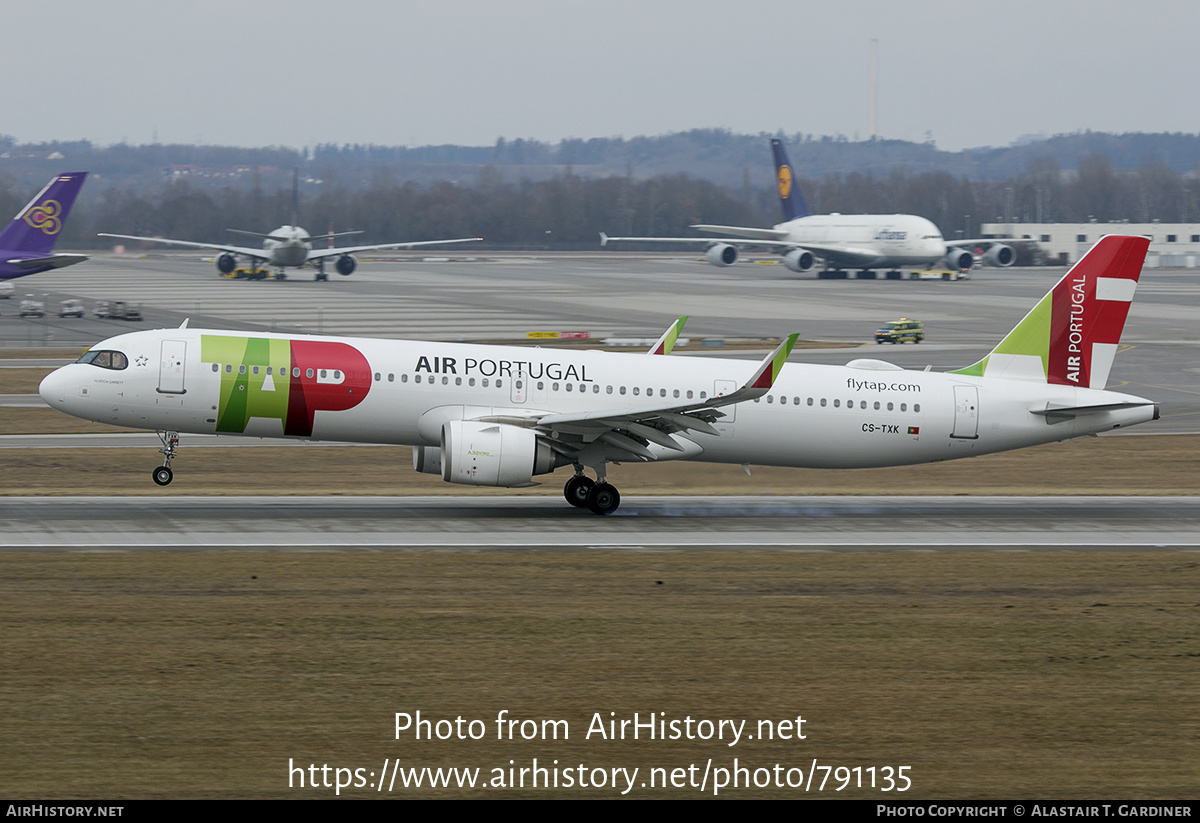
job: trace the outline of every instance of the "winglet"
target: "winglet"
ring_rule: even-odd
[[[678,317],[658,340],[654,344],[648,352],[648,354],[667,355],[671,353],[688,318],[688,315]]]
[[[783,366],[798,340],[799,334],[794,333],[787,336],[775,350],[766,357],[755,374],[743,389],[761,389],[763,393],[770,390],[774,384]]]
[[[605,247],[610,239],[605,232],[600,232],[601,247]]]

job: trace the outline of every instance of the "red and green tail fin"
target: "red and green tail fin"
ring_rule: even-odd
[[[1105,387],[1149,244],[1146,237],[1111,235],[1103,238],[1085,254],[1006,337],[985,358],[970,366],[950,373],[1026,380],[1101,389]]]

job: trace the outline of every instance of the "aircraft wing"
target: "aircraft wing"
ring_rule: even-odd
[[[249,248],[220,244],[211,244],[152,237],[134,236],[106,233],[99,233],[98,236],[158,243],[203,249],[223,251],[240,255],[259,260],[269,260],[270,256],[261,248]]]
[[[715,225],[696,224],[690,227],[698,230],[716,233],[724,233],[747,239],[784,241],[789,234],[785,230]]]
[[[704,226],[698,225],[693,228],[704,230],[744,231],[745,236],[735,237],[689,237],[685,238],[651,237],[610,237],[601,232],[601,245],[616,241],[635,242],[696,244],[706,246],[725,244],[736,246],[761,246],[783,249],[800,248],[810,251],[817,257],[843,265],[855,265],[864,266],[875,265],[880,256],[877,251],[846,246],[835,246],[819,244],[801,243],[791,240],[770,239],[775,236],[786,236],[785,232],[768,229],[757,229],[717,226]]]
[[[88,259],[87,255],[65,254],[48,255],[37,257],[11,259],[4,262],[22,269],[28,269],[40,271],[59,268],[82,262]]]
[[[408,242],[384,244],[378,244],[310,251],[307,258],[310,261],[336,256],[375,250],[412,248],[422,246],[482,241],[482,237],[444,240]]]
[[[733,245],[754,245],[788,247],[796,246],[795,242],[790,242],[766,239],[753,240],[743,237],[729,238],[681,237],[674,238],[668,237],[610,237],[602,231],[601,235],[601,247],[605,246],[610,242],[634,242],[691,244],[707,246],[719,243],[727,243]]]
[[[684,451],[685,447],[673,438],[674,434],[694,431],[716,436],[720,433],[711,424],[724,416],[721,407],[756,399],[769,392],[799,335],[791,334],[765,358],[751,377],[737,391],[697,401],[673,402],[591,412],[546,414],[535,419],[535,427],[549,435],[564,452],[577,453],[598,440],[644,460],[655,460],[659,457],[648,447],[652,443],[673,451]]]

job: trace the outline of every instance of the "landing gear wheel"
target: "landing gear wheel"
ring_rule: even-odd
[[[594,481],[583,475],[577,475],[568,480],[564,487],[564,497],[572,506],[582,508],[588,506],[589,495],[595,485]]]
[[[166,466],[160,466],[153,470],[152,475],[154,482],[160,486],[167,486],[172,482],[173,476],[172,470]]]
[[[587,506],[594,514],[607,515],[616,511],[620,503],[620,495],[615,487],[607,483],[602,482],[594,485],[588,493]]]

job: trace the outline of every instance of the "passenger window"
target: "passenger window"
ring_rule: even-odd
[[[839,408],[840,406],[840,400],[838,399],[834,399],[833,404],[834,408]]]
[[[901,402],[900,407],[900,411],[903,412],[907,410],[907,404]]]
[[[219,372],[219,364],[213,363],[212,366],[212,370],[214,373]]]
[[[226,364],[225,367],[225,373],[227,374],[231,374],[232,372],[232,364]]]
[[[462,384],[462,378],[460,377],[456,377],[455,380],[455,385],[457,386],[461,386]],[[518,381],[518,388],[520,388],[520,384]]]
[[[913,409],[914,413],[919,413],[920,411],[920,405],[918,404],[914,404]]]
[[[298,378],[300,377],[301,373],[301,371],[299,367],[294,367],[293,370],[293,377]]]
[[[311,367],[306,370],[306,377],[310,379],[314,377],[314,371]]]
[[[827,403],[827,399],[825,398],[821,398],[820,402],[820,406],[822,407],[826,407]]]
[[[808,398],[807,399],[807,405],[811,407],[812,406],[814,405],[814,398],[810,397]]]

